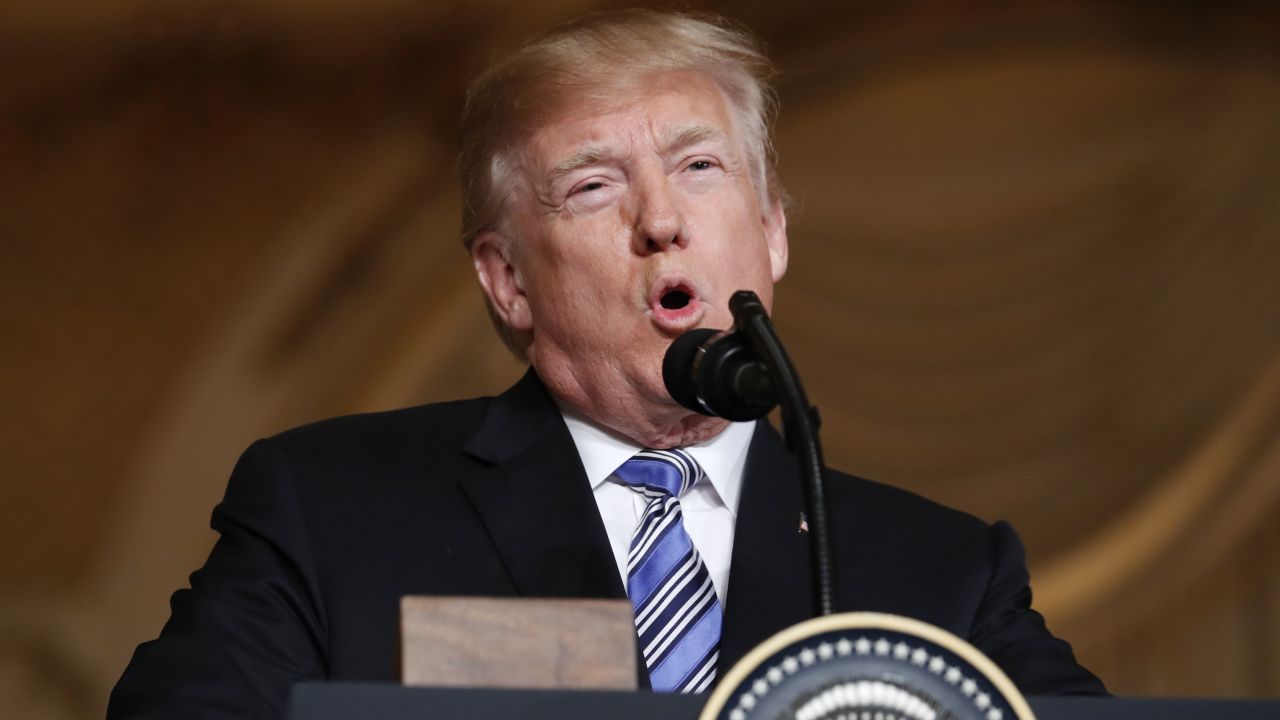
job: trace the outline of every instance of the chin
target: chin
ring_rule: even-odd
[[[687,415],[680,419],[676,424],[644,444],[648,447],[655,449],[666,449],[695,445],[710,440],[719,434],[728,426],[729,422],[721,418],[706,416],[685,410]]]

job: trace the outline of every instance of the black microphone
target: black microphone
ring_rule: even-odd
[[[796,371],[780,341],[765,308],[754,292],[740,289],[730,297],[729,308],[735,321],[733,330],[696,329],[685,333],[674,341],[663,359],[663,380],[670,394],[680,405],[700,413],[736,421],[759,419],[780,403],[786,445],[797,462],[803,490],[809,532],[816,615],[832,615],[838,606],[835,552],[825,502],[826,494],[817,407],[810,405]]]
[[[672,343],[663,360],[663,380],[670,394],[682,406],[705,415],[721,417],[733,421],[755,420],[766,415],[778,402],[766,366],[751,349],[748,341],[740,331],[718,331],[711,329],[696,329],[684,333]]]

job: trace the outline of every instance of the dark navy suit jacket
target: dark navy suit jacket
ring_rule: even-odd
[[[204,566],[171,598],[172,615],[157,640],[140,645],[111,696],[108,717],[267,718],[283,715],[291,683],[302,680],[396,681],[399,598],[407,594],[624,598],[625,593],[594,498],[570,435],[544,386],[532,372],[502,396],[333,419],[296,429],[251,445],[238,463],[211,524],[221,535]],[[900,490],[830,470],[828,503],[838,549],[840,609],[897,613],[930,622],[970,641],[994,660],[1025,693],[1103,693],[1101,682],[1077,664],[1068,645],[1049,634],[1040,615],[1032,610],[1023,547],[1007,523],[990,524]],[[794,465],[778,435],[762,421],[750,445],[737,520],[722,640],[721,672],[773,633],[809,617],[813,606],[807,536],[797,531],[802,501]]]

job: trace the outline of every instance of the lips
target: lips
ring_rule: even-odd
[[[661,278],[652,285],[649,300],[649,314],[653,322],[661,329],[670,333],[678,333],[695,327],[705,312],[705,306],[693,282],[683,276],[669,275]]]

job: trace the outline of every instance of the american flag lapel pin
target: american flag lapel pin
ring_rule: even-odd
[[[799,512],[799,518],[798,533],[809,533],[809,526],[805,512]]]

